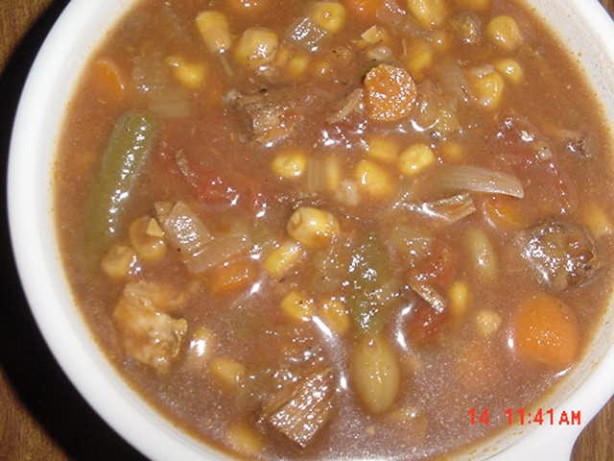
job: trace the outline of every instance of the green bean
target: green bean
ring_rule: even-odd
[[[158,127],[157,121],[150,114],[137,112],[128,112],[117,120],[103,155],[97,178],[90,196],[88,220],[85,239],[89,246],[95,248],[101,248],[108,244],[118,232],[127,203],[137,183],[145,168],[157,135]]]
[[[348,301],[354,320],[359,331],[365,333],[375,333],[381,330],[387,322],[391,308],[391,303],[387,300],[383,301],[378,294],[389,281],[391,277],[388,254],[386,247],[375,234],[371,234],[361,243],[353,254],[349,269],[352,284],[353,294],[349,297]]]

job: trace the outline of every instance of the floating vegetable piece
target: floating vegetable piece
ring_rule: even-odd
[[[120,227],[126,205],[147,163],[158,132],[158,124],[155,118],[149,114],[137,112],[127,112],[116,123],[104,153],[96,181],[91,194],[89,203],[88,222],[86,230],[86,242],[90,245],[98,247],[107,245],[117,233]]]
[[[401,378],[399,364],[394,350],[382,336],[365,336],[357,345],[352,354],[350,365],[350,376],[352,385],[361,402],[370,413],[379,414],[388,410],[396,399],[399,390]]]
[[[372,120],[384,122],[391,122],[398,121],[407,117],[410,113],[417,95],[416,85],[408,72],[402,68],[387,64],[381,64],[369,71],[366,76],[364,82],[367,99],[367,107],[369,116]]]

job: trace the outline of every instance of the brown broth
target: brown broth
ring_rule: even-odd
[[[351,44],[352,60],[344,62],[340,47],[357,40],[369,24],[348,15],[344,29],[333,36],[323,49],[313,59],[329,59],[335,70],[324,78],[308,74],[294,81],[281,72],[267,78],[242,69],[228,52],[227,57],[234,74],[226,74],[218,57],[207,51],[193,21],[198,13],[210,7],[227,13],[235,36],[252,24],[248,14],[241,16],[220,1],[157,1],[140,2],[123,18],[96,53],[83,76],[68,113],[56,164],[56,215],[65,266],[76,300],[102,349],[132,387],[173,422],[204,441],[231,453],[227,432],[234,423],[244,421],[266,440],[257,457],[272,459],[384,458],[414,460],[435,458],[480,440],[507,425],[504,410],[534,406],[571,368],[553,369],[522,359],[509,345],[516,308],[529,296],[546,290],[521,258],[514,240],[521,231],[552,217],[583,226],[595,203],[612,223],[614,201],[610,135],[599,106],[576,62],[524,5],[513,1],[493,0],[490,11],[475,14],[483,21],[502,13],[516,18],[525,40],[516,52],[502,53],[484,39],[482,45],[463,45],[446,24],[447,48],[435,49],[436,61],[417,82],[420,93],[428,81],[440,81],[442,69],[484,66],[506,56],[520,61],[526,81],[518,86],[507,82],[499,109],[486,111],[471,101],[456,104],[461,132],[439,135],[418,130],[408,121],[383,125],[361,119],[331,125],[325,122],[331,105],[360,85],[365,72],[373,65]],[[163,90],[182,88],[163,61],[169,54],[207,63],[206,84],[200,89],[181,92],[191,111],[186,118],[161,118],[162,132],[152,154],[147,172],[131,195],[116,242],[129,246],[128,225],[142,215],[154,216],[155,202],[182,200],[193,205],[216,236],[237,220],[266,229],[259,250],[252,252],[259,276],[251,288],[221,296],[212,295],[207,276],[191,274],[175,251],[156,263],[141,262],[129,280],[162,280],[189,293],[185,307],[172,315],[188,320],[188,333],[169,373],[159,373],[127,355],[111,316],[127,280],[111,281],[99,267],[100,255],[82,248],[91,191],[100,160],[115,120],[128,109],[151,110],[151,100],[131,83],[138,67],[164,76]],[[350,274],[332,266],[329,279],[316,269],[326,250],[314,250],[280,280],[267,276],[261,265],[273,242],[287,241],[286,224],[295,207],[308,205],[330,210],[340,219],[342,232],[333,247],[338,260],[349,261],[359,242],[372,232],[381,235],[392,280],[402,281],[383,331],[399,357],[402,384],[392,408],[382,415],[371,415],[358,400],[347,363],[361,334],[355,324],[345,336],[324,334],[315,322],[295,322],[278,307],[281,300],[290,290],[304,290],[318,302],[330,296],[350,298]],[[523,224],[512,229],[488,224],[483,210],[491,197],[475,194],[476,213],[448,226],[392,208],[397,192],[380,201],[362,195],[357,208],[339,203],[332,192],[309,193],[304,180],[281,180],[269,170],[273,157],[287,146],[304,148],[312,158],[338,157],[347,179],[365,153],[365,143],[376,133],[404,146],[425,142],[434,147],[437,161],[431,170],[450,163],[476,165],[517,174],[526,188],[525,198],[516,204]],[[430,344],[420,345],[407,332],[407,319],[419,301],[405,285],[411,264],[389,244],[391,230],[400,223],[417,224],[453,253],[456,262],[452,280],[466,282],[471,293],[467,313],[449,316]],[[334,416],[306,448],[301,448],[259,420],[262,404],[273,389],[328,364],[334,368],[337,387]],[[315,87],[328,104],[314,110],[293,136],[271,148],[247,141],[243,122],[224,97],[232,90],[247,93],[284,86],[294,90]],[[554,294],[574,310],[580,330],[580,349],[586,345],[604,313],[612,289],[612,224],[595,239],[602,268],[586,283]],[[221,178],[233,177],[247,202],[255,189],[270,203],[264,217],[256,218],[251,207],[202,204],[175,164],[177,151],[201,173],[214,169]],[[213,356],[230,358],[244,364],[246,371],[242,392],[225,390],[205,368],[196,370],[184,360],[191,336],[202,325],[217,335]],[[526,145],[501,142],[501,122],[507,115],[524,119],[554,153],[555,172],[523,166]],[[499,262],[496,277],[491,282],[476,269],[466,248],[465,235],[479,228],[489,237]],[[284,37],[287,26],[303,12],[305,1],[287,0],[257,16],[256,23]],[[94,63],[102,57],[115,63],[127,85],[120,101],[108,96],[96,80]],[[573,130],[590,140],[591,158],[575,157],[563,149],[557,130]],[[486,339],[476,333],[475,317],[479,310],[490,310],[500,317],[500,327]],[[489,409],[492,420],[489,425],[469,425],[468,409]],[[403,190],[419,183],[421,176],[401,179],[395,167],[382,163]],[[464,153],[458,161],[445,157],[445,142],[459,143]],[[400,40],[395,34],[394,54],[402,55]],[[452,282],[445,282],[440,290],[446,298]],[[452,16],[462,12],[449,2]],[[413,28],[405,36],[426,32]]]

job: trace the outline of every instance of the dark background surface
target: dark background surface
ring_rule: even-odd
[[[5,213],[3,213],[1,227],[3,298],[0,318],[0,461],[64,461],[68,459],[94,461],[139,461],[145,459],[127,444],[104,423],[80,396],[58,366],[38,331],[23,294],[15,268],[11,250]],[[2,155],[2,178],[6,178],[6,168],[11,127],[19,96],[29,69],[37,51],[54,21],[69,0],[0,0],[0,151]],[[614,461],[614,400],[611,401],[581,435],[574,450],[573,461]],[[614,10],[614,0],[601,0],[611,14]],[[2,204],[6,204],[6,189],[3,181]]]

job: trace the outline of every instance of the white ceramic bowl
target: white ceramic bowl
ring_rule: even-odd
[[[127,11],[134,0],[72,0],[50,33],[35,62],[23,93],[14,129],[10,155],[8,190],[10,227],[18,267],[28,300],[37,322],[53,353],[68,376],[94,409],[124,438],[152,460],[221,460],[224,456],[178,430],[144,402],[123,380],[96,345],[85,322],[74,303],[61,263],[53,214],[53,182],[51,173],[59,135],[71,96],[89,56],[120,17]],[[574,442],[580,431],[614,393],[613,304],[586,358],[544,406],[564,410],[580,410],[582,415],[582,426],[549,426],[517,428],[461,457],[467,459],[517,460],[521,459],[568,460]],[[614,24],[596,0],[527,0],[575,54],[585,68],[590,82],[603,104],[610,126],[614,126]]]

